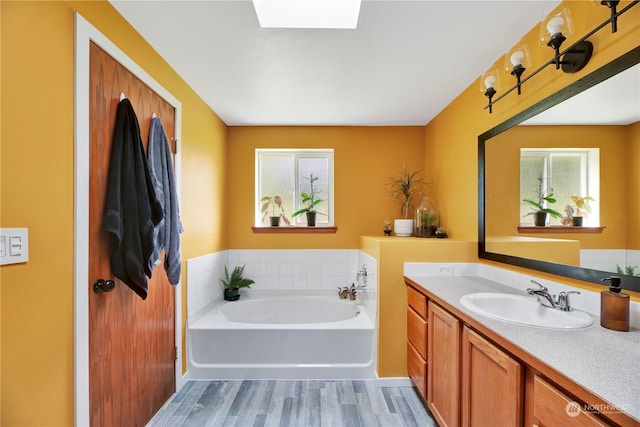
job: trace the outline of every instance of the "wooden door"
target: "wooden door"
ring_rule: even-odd
[[[116,112],[122,91],[131,102],[139,120],[142,139],[146,147],[151,118],[153,113],[162,119],[169,140],[174,142],[175,109],[92,42],[90,52],[90,135],[89,258],[89,345],[90,417],[92,426],[144,426],[175,390],[175,308],[174,289],[169,283],[161,263],[153,272],[148,284],[148,297],[144,301],[129,288],[113,276],[110,269],[109,236],[102,228],[102,221]],[[107,293],[94,293],[92,283],[98,279],[110,279],[116,282],[115,290]]]
[[[523,410],[524,392],[523,371],[520,363],[491,343],[467,327],[464,327],[462,341],[462,425],[466,427],[490,425],[509,426],[521,426],[523,421]]]
[[[430,300],[428,306],[428,335],[427,386],[427,404],[439,426],[457,427],[459,423],[460,359],[460,321]]]

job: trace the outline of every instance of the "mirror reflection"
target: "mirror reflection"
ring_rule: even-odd
[[[640,277],[640,134],[640,65],[636,65],[549,109],[485,141],[485,250],[492,253]],[[556,211],[560,216],[549,216],[537,227],[533,210]],[[575,216],[583,217],[583,226],[573,225]]]

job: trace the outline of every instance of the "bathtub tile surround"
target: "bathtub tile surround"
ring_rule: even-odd
[[[636,274],[640,274],[640,250],[622,249],[582,249],[580,252],[580,266],[582,267],[605,271],[609,271],[615,274],[618,266],[624,270],[625,266],[635,267]]]
[[[208,305],[223,300],[222,289],[218,281],[223,274],[225,265],[232,269],[236,266],[245,265],[245,275],[257,282],[251,286],[251,290],[335,290],[339,286],[349,286],[356,281],[356,273],[366,263],[370,274],[368,286],[373,289],[376,284],[376,260],[356,249],[328,249],[324,250],[308,249],[293,250],[289,249],[268,249],[250,250],[234,249],[219,252],[187,260],[187,294],[188,316],[192,316]],[[373,312],[368,313],[375,320],[375,304],[368,304],[367,312],[374,306]],[[375,301],[375,291],[370,291],[370,300]]]
[[[219,283],[219,279],[223,277],[224,273],[224,267],[227,263],[227,257],[226,250],[187,260],[187,315],[191,316],[213,302],[223,300],[223,288]]]
[[[576,309],[584,311],[598,318],[600,314],[600,292],[595,292],[540,278],[534,276],[479,263],[453,263],[445,265],[452,268],[452,276],[479,276],[520,290],[526,296],[526,289],[532,287],[531,280],[535,280],[542,285],[548,288],[549,292],[556,295],[563,291],[580,291],[581,295],[573,295],[571,299],[571,305]],[[404,263],[404,272],[405,276],[441,276],[450,274],[442,274],[442,263]],[[640,329],[640,303],[631,301],[630,306],[630,326]]]
[[[412,387],[379,387],[372,380],[319,380],[287,381],[260,380],[256,381],[191,381],[160,410],[149,423],[148,427],[180,425],[198,427],[207,425],[219,425],[244,427],[251,426],[289,426],[293,427],[338,426],[381,426],[436,427],[435,423]]]

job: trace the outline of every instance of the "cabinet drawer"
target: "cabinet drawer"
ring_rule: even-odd
[[[408,302],[409,306],[413,308],[415,312],[425,319],[427,318],[427,301],[426,297],[410,286],[407,286],[407,294]]]
[[[427,357],[427,321],[418,315],[412,308],[408,307],[407,310],[407,336],[409,341],[415,348],[422,357],[425,361]]]
[[[416,350],[411,343],[407,342],[407,369],[409,377],[412,379],[422,398],[426,401],[426,381],[427,363]]]
[[[582,410],[582,405],[566,395],[544,380],[536,375],[533,384],[533,410],[534,424],[541,427],[564,426],[573,427],[571,426],[580,427],[605,426],[607,425],[591,414]]]

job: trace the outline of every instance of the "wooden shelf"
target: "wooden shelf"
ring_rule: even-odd
[[[252,229],[253,233],[258,234],[291,234],[295,233],[302,234],[326,234],[331,233],[335,234],[337,231],[337,227],[333,226],[317,226],[313,227],[303,226],[289,226],[267,227],[257,227],[253,226]]]
[[[518,233],[550,233],[593,234],[597,234],[602,233],[605,227],[597,227],[575,226],[518,226]]]

